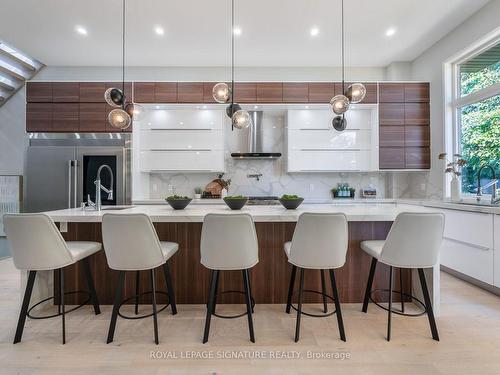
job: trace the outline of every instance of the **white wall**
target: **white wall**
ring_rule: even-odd
[[[27,141],[27,137],[25,133],[25,88],[20,90],[6,103],[0,109],[0,175],[23,175],[24,169],[24,162],[25,148]]]
[[[412,191],[411,195],[417,197],[421,195],[434,198],[441,198],[443,193],[443,164],[437,160],[437,155],[444,150],[444,108],[445,110],[443,79],[443,63],[484,36],[500,26],[500,0],[492,0],[472,16],[428,49],[412,63],[412,79],[429,81],[431,90],[431,163],[432,167],[429,174],[422,174],[412,175],[410,184],[416,188],[425,182],[427,188],[425,192]]]
[[[340,80],[341,76],[340,68],[336,67],[315,68],[257,67],[236,67],[235,72],[235,79],[239,81],[329,81]],[[217,81],[230,79],[230,67],[224,67],[134,67],[126,68],[126,80],[163,81]],[[77,81],[96,80],[121,80],[121,68],[117,67],[45,67],[33,80],[58,81],[73,80]],[[346,68],[346,79],[370,81],[385,80],[385,68],[381,67],[366,68]]]

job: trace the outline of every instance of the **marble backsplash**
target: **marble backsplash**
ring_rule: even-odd
[[[247,151],[247,131],[230,131],[230,125],[226,126],[225,141],[225,162],[226,170],[224,179],[230,178],[232,182],[230,188],[229,194],[256,195],[269,195],[296,194],[309,199],[327,199],[331,197],[330,190],[339,183],[346,183],[355,188],[357,197],[360,190],[371,184],[377,188],[379,198],[390,198],[394,190],[391,185],[393,180],[392,172],[370,172],[362,173],[358,172],[326,173],[287,173],[286,163],[287,159],[285,142],[286,126],[285,115],[283,111],[265,111],[263,116],[264,140],[264,151],[282,152],[283,156],[276,160],[236,160],[230,157],[230,152]],[[203,187],[216,177],[216,173],[152,173],[150,177],[149,189],[150,199],[159,199],[174,193],[192,196],[196,187]],[[253,178],[248,178],[247,174],[262,174],[259,181]]]

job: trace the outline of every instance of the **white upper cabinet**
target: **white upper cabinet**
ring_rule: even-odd
[[[339,132],[333,129],[332,120],[335,116],[330,110],[322,109],[311,109],[289,110],[287,114],[287,120],[288,172],[371,171],[378,170],[378,110],[376,105],[355,105],[346,113],[347,127],[345,131]]]
[[[143,113],[138,127],[134,127],[134,143],[137,147],[139,170],[143,172],[224,172],[224,111],[217,109],[157,109],[151,108]]]

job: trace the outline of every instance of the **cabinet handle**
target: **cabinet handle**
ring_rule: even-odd
[[[449,241],[476,248],[482,250],[487,251],[491,250],[489,249],[491,248],[480,245],[473,244],[468,242],[455,239],[444,236],[443,238]]]

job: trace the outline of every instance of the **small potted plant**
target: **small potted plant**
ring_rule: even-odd
[[[282,205],[287,209],[295,209],[299,207],[302,202],[305,199],[296,195],[292,195],[284,194],[279,200]]]
[[[200,187],[196,187],[194,190],[195,193],[194,196],[195,199],[201,199],[203,189]]]
[[[462,189],[461,177],[462,173],[462,168],[467,164],[466,160],[462,158],[462,155],[458,154],[453,154],[452,158],[453,159],[449,160],[446,153],[440,153],[438,157],[440,161],[445,159],[446,163],[445,173],[449,173],[453,176],[450,183],[451,201],[461,201]]]
[[[185,208],[190,203],[192,199],[186,196],[175,195],[171,195],[165,199],[170,206],[174,209],[177,210],[181,210]]]
[[[240,195],[235,195],[233,196],[227,196],[223,198],[224,201],[228,207],[232,210],[239,210],[244,207],[248,200],[248,197]]]

